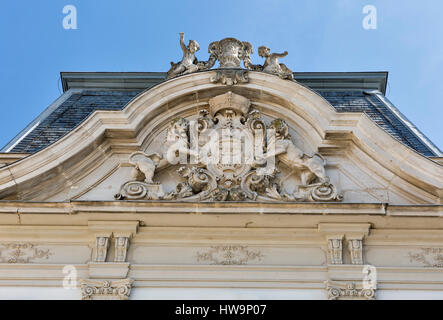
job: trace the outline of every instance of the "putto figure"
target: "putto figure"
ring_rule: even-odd
[[[260,46],[258,50],[258,55],[266,59],[262,71],[264,72],[276,75],[284,79],[294,80],[292,71],[283,64],[278,62],[278,58],[282,58],[288,55],[288,52],[286,51],[282,53],[270,53],[270,49],[265,46]]]
[[[177,63],[171,62],[171,67],[167,74],[167,79],[172,78],[177,76],[194,72],[198,71],[199,67],[197,65],[198,61],[196,57],[195,58],[195,53],[200,49],[199,44],[194,40],[190,40],[187,47],[185,44],[184,39],[184,33],[180,31],[180,44],[182,49],[184,53],[181,61]]]

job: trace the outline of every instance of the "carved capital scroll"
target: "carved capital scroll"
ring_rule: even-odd
[[[352,299],[359,300],[374,300],[376,296],[376,287],[367,287],[362,284],[363,283],[335,281],[330,280],[325,282],[329,300],[341,300],[345,299],[348,300]]]
[[[80,282],[81,286],[82,300],[128,300],[130,296],[133,281],[132,279],[112,280],[93,280],[87,279]]]

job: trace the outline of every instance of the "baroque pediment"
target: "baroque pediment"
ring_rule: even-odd
[[[124,183],[115,198],[119,200],[225,201],[340,201],[343,197],[331,182],[325,171],[326,160],[319,154],[308,155],[295,145],[291,138],[288,125],[284,119],[273,119],[269,124],[265,124],[259,111],[252,106],[249,98],[230,92],[209,99],[208,108],[200,110],[197,120],[188,120],[182,117],[175,118],[170,123],[161,150],[136,151],[129,156],[129,163],[133,166],[132,179]],[[176,171],[180,177],[172,191],[163,190],[168,181],[157,180],[156,173],[163,171]],[[164,178],[174,176],[169,174],[163,174]],[[288,180],[292,188],[286,188]]]
[[[326,201],[363,203],[420,204],[441,203],[442,167],[415,153],[388,135],[363,114],[338,113],[319,95],[294,81],[286,80],[271,74],[246,69],[248,82],[230,85],[213,81],[217,76],[219,69],[178,76],[147,90],[134,99],[121,111],[97,111],[71,133],[42,151],[0,170],[0,199],[5,200],[63,201],[72,200],[135,200],[169,202],[233,201],[260,202],[321,202]],[[251,145],[254,153],[244,151]],[[237,68],[223,70],[231,72],[236,73]],[[218,164],[214,159],[218,151]]]

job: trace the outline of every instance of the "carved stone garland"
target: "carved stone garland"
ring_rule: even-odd
[[[320,155],[308,156],[295,146],[290,138],[288,125],[281,119],[274,120],[268,127],[264,124],[258,111],[250,109],[250,101],[242,96],[230,92],[209,99],[209,112],[205,110],[201,111],[197,122],[192,125],[184,118],[173,119],[168,130],[163,154],[136,152],[130,156],[130,162],[134,167],[133,180],[125,183],[115,198],[133,200],[169,200],[197,202],[204,201],[338,201],[343,199],[334,185],[330,184],[324,168],[325,161]],[[152,181],[156,172],[178,162],[186,164],[178,167],[178,172],[183,179],[176,187],[176,191],[165,194],[162,184]],[[279,161],[300,175],[302,183],[290,194],[284,191],[277,176],[278,171],[274,164]],[[190,143],[190,132],[197,136],[197,142]]]

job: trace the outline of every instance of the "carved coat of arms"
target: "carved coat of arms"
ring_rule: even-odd
[[[189,121],[183,118],[176,118],[170,123],[162,152],[149,154],[139,151],[130,155],[130,162],[134,167],[132,179],[123,185],[116,199],[140,200],[199,201],[340,201],[342,197],[330,182],[325,170],[325,160],[318,154],[309,156],[295,146],[291,139],[287,123],[282,119],[275,119],[266,127],[258,110],[251,109],[250,102],[247,98],[230,92],[209,99],[209,110],[201,110],[197,121]],[[173,191],[165,192],[161,182],[156,182],[154,178],[157,172],[168,169],[175,167],[182,179]],[[289,193],[283,186],[278,166],[284,166],[299,176],[300,183]]]

